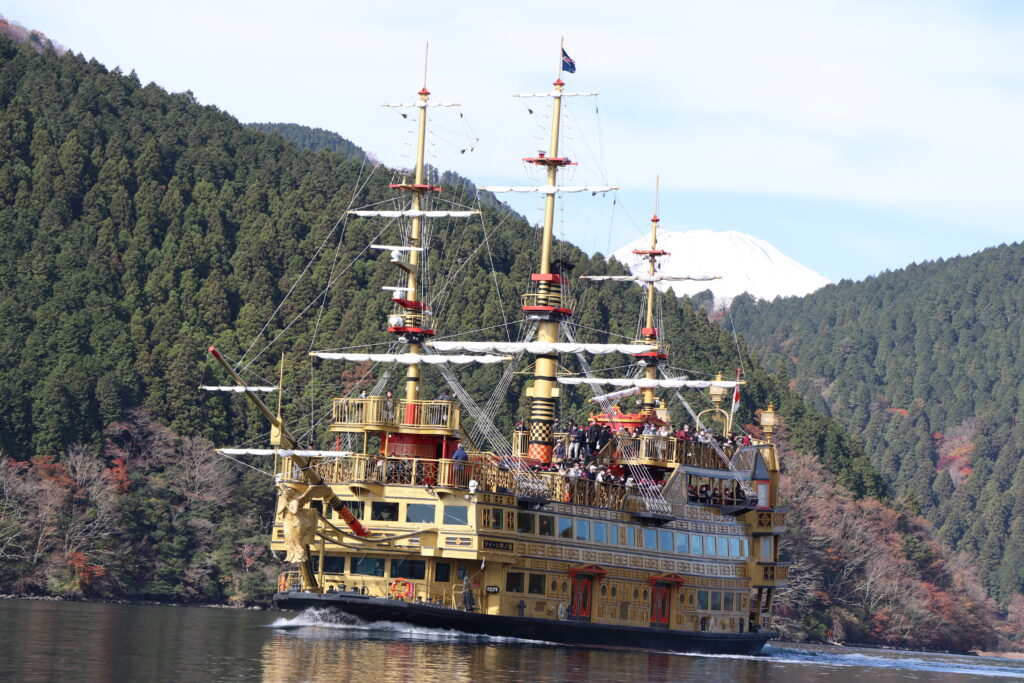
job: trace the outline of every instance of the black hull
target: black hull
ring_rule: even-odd
[[[769,632],[734,634],[672,631],[664,629],[630,627],[578,621],[490,615],[425,604],[365,596],[357,593],[324,594],[297,592],[284,592],[275,594],[273,602],[278,609],[299,611],[307,608],[332,609],[368,622],[388,621],[430,628],[450,629],[468,633],[579,645],[621,647],[715,654],[757,654],[768,639],[778,634]]]

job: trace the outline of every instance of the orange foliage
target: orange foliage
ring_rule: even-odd
[[[99,578],[106,574],[105,568],[99,565],[89,563],[88,559],[85,553],[81,552],[70,552],[67,557],[68,561],[82,585],[83,589],[87,589]]]
[[[127,464],[125,458],[117,458],[112,461],[112,466],[107,470],[107,474],[118,493],[125,493],[129,491],[131,487],[131,483],[127,473]]]

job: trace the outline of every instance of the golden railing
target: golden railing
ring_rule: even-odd
[[[513,455],[518,456],[525,456],[528,454],[529,430],[517,430],[512,433],[512,439]],[[566,432],[558,432],[554,434],[554,444],[561,442],[568,454],[570,438],[570,434]]]
[[[761,579],[767,581],[783,581],[788,579],[789,566],[781,564],[760,564],[761,574]]]
[[[614,439],[618,449],[618,460],[622,462],[650,461],[669,464],[680,464],[708,469],[717,469],[728,470],[729,466],[719,455],[712,444],[696,441],[676,439],[676,437],[652,435],[619,435]],[[722,449],[727,459],[731,458],[735,448],[722,446]]]
[[[460,410],[458,404],[452,401],[409,401],[378,396],[363,398],[335,398],[332,404],[332,427],[435,427],[452,430],[457,429],[460,423]]]
[[[340,451],[337,457],[312,457],[309,464],[327,484],[364,484],[469,489],[471,482],[475,482],[474,490],[544,498],[558,502],[628,511],[646,510],[644,500],[653,496],[644,496],[638,485],[630,486],[599,482],[585,478],[566,477],[556,472],[527,472],[520,468],[507,466],[502,460],[489,453],[474,453],[464,462],[447,459],[429,459],[359,455],[342,455]],[[292,480],[300,478],[289,457],[280,459],[279,473],[282,478]]]
[[[543,293],[539,292],[521,294],[522,307],[548,306],[556,308],[565,308],[573,311],[576,303],[572,296],[554,292]]]

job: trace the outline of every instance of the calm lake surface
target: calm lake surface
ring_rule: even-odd
[[[284,613],[178,607],[0,600],[0,681],[353,681],[429,683],[475,681],[702,681],[784,681],[791,683],[819,681],[974,681],[987,678],[1024,679],[1024,662],[1004,659],[769,643],[762,656],[714,656],[575,648],[383,624],[355,625],[337,623],[315,613]]]

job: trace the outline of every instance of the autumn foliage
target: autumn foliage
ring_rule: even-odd
[[[784,454],[783,494],[789,501],[788,530],[781,548],[786,559],[792,561],[790,586],[780,594],[776,607],[776,624],[788,638],[836,642],[865,643],[906,648],[928,647],[952,651],[993,648],[998,644],[996,605],[985,595],[966,556],[952,553],[934,539],[930,523],[923,518],[868,498],[856,499],[834,481],[814,459],[791,451]]]

